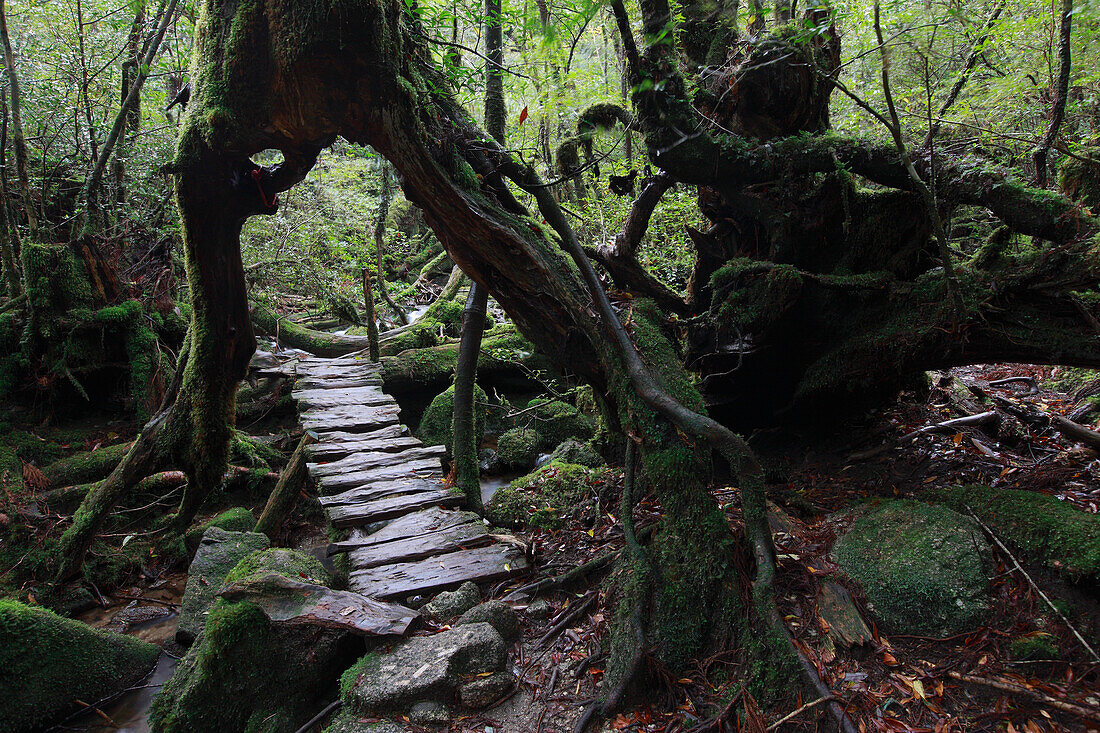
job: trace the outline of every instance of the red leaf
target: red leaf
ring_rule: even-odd
[[[526,105],[521,112],[519,117],[518,124],[522,125],[528,116],[528,108]]]

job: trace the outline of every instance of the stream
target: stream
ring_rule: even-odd
[[[152,701],[163,685],[171,676],[179,661],[162,651],[153,673],[136,688],[126,693],[116,701],[101,708],[103,712],[115,725],[110,725],[94,711],[86,713],[66,724],[63,730],[70,731],[80,731],[84,733],[148,733],[150,729],[148,718],[149,711]]]

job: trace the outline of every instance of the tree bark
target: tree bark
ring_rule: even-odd
[[[364,297],[366,325],[368,333],[368,347],[369,357],[372,362],[378,362],[380,358],[379,349],[378,327],[376,319],[374,299],[371,284],[371,279],[369,269],[365,267],[362,270],[362,282]]]
[[[0,38],[4,46],[5,65],[9,83],[12,115],[13,140],[16,157],[16,170],[21,189],[24,214],[27,218],[28,226],[33,236],[37,229],[37,219],[30,190],[28,167],[28,154],[22,124],[20,86],[7,24],[5,0],[0,0]]]
[[[1033,154],[1033,162],[1035,166],[1035,181],[1037,186],[1044,189],[1047,185],[1047,158],[1064,118],[1071,70],[1071,44],[1073,13],[1073,0],[1062,0],[1059,16],[1059,43],[1058,47],[1059,69],[1057,78],[1054,82],[1052,106],[1050,116],[1050,122],[1039,145]]]
[[[480,514],[484,511],[481,498],[480,473],[478,455],[478,437],[474,429],[475,419],[474,389],[477,373],[477,363],[482,341],[488,296],[487,291],[473,282],[470,287],[464,311],[462,331],[455,376],[453,424],[454,445],[455,485],[465,496],[468,508]]]
[[[269,497],[253,531],[265,534],[274,542],[278,531],[292,509],[300,489],[308,478],[307,465],[307,447],[317,441],[311,433],[305,432],[279,478],[278,482]]]

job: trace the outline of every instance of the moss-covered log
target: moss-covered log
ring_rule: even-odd
[[[340,335],[312,330],[295,322],[291,319],[277,314],[265,304],[256,304],[252,311],[252,318],[257,327],[265,334],[288,346],[306,351],[320,357],[329,358],[341,356],[368,349],[370,345],[370,337],[362,336]]]

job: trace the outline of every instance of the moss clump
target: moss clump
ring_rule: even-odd
[[[453,452],[453,432],[452,425],[454,409],[454,389],[453,385],[434,398],[424,413],[418,431],[419,438],[427,445],[446,445],[449,454]],[[474,436],[479,444],[484,436],[487,409],[483,406],[488,402],[487,394],[476,384],[474,390],[475,415]]]
[[[267,470],[285,463],[284,455],[272,447],[264,443],[260,442],[238,432],[234,437],[230,450],[230,460],[234,463]]]
[[[42,470],[50,481],[51,486],[56,488],[91,482],[104,478],[112,472],[133,444],[128,442],[99,448],[92,451],[78,453],[50,464]]]
[[[1012,659],[1016,661],[1037,660],[1056,660],[1062,658],[1054,637],[1048,633],[1039,631],[1012,639],[1010,643],[1010,651]]]
[[[968,506],[1010,547],[1071,578],[1100,582],[1100,517],[1082,512],[1051,496],[1022,490],[996,489],[980,485],[970,485],[937,490],[928,496],[964,513]]]
[[[527,406],[534,408],[520,417],[517,421],[521,427],[533,428],[541,437],[540,447],[545,450],[551,450],[565,441],[571,439],[586,441],[592,438],[596,431],[596,422],[590,417],[581,413],[573,406],[563,401],[556,400],[552,401],[533,401]]]
[[[234,582],[254,574],[275,572],[292,579],[324,585],[331,585],[333,579],[317,558],[297,551],[280,548],[271,548],[250,554],[238,563],[225,578],[225,583]]]
[[[501,463],[505,468],[526,469],[533,466],[538,457],[541,439],[537,431],[527,428],[513,428],[503,433],[498,440],[497,447],[497,455]]]
[[[1065,195],[1072,199],[1080,202],[1093,211],[1094,214],[1100,213],[1100,161],[1100,147],[1093,147],[1085,150],[1086,155],[1078,157],[1066,157],[1059,167],[1058,174],[1058,186]],[[1092,160],[1081,160],[1086,157]]]
[[[988,606],[988,582],[986,571],[990,549],[981,533],[971,520],[944,507],[912,501],[889,501],[871,510],[855,521],[850,530],[834,544],[831,554],[844,572],[863,586],[870,607],[883,624],[894,632],[939,634],[954,633],[971,628],[981,620]]]
[[[605,462],[599,452],[588,443],[583,443],[570,439],[557,446],[551,456],[551,461],[582,465],[594,468],[603,465]]]
[[[64,618],[46,609],[26,605],[10,600],[0,600],[0,675],[0,730],[17,731],[44,728],[82,707],[75,700],[93,704],[140,681],[156,663],[160,651],[155,646],[131,637],[95,630],[79,622]]]
[[[613,478],[609,470],[595,470],[584,466],[559,463],[551,463],[528,475],[517,479],[496,493],[486,508],[487,516],[492,523],[513,527],[524,526],[557,528],[562,525],[566,517],[578,512],[587,500],[595,498],[600,486]]]

